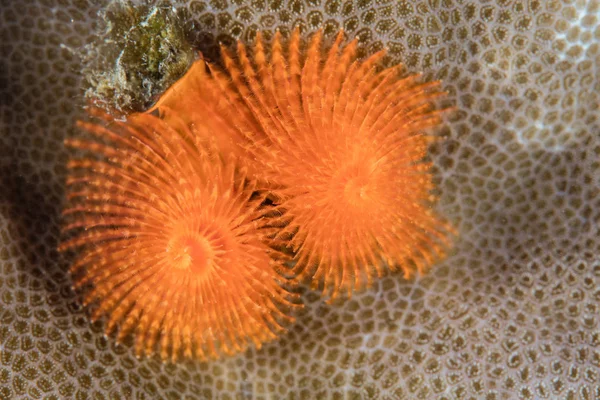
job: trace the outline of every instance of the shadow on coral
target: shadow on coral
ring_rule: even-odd
[[[27,262],[19,263],[19,265],[26,273],[43,280],[45,285],[57,286],[61,289],[69,287],[67,272],[64,261],[56,249],[60,235],[60,210],[53,197],[48,195],[42,178],[38,175],[32,175],[33,180],[28,180],[23,176],[16,173],[17,169],[8,164],[0,170],[0,185],[4,189],[0,196],[1,201],[9,205],[9,213],[8,218],[12,227],[12,233],[21,253],[25,256]]]

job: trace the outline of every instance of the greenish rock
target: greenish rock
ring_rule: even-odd
[[[163,1],[153,4],[143,4],[139,5],[127,0],[113,0],[101,14],[101,23],[100,32],[96,41],[85,48],[84,59],[86,66],[84,73],[89,84],[86,94],[94,104],[116,114],[126,114],[147,109],[173,83],[184,74],[196,57],[196,51],[187,39],[182,12],[175,9],[169,2]]]

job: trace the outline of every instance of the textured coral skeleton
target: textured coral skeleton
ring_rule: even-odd
[[[292,319],[281,308],[294,308],[287,298],[294,297],[280,285],[286,283],[282,275],[284,255],[270,247],[272,234],[263,217],[269,210],[261,210],[266,194],[256,190],[256,181],[247,179],[245,169],[238,166],[235,159],[218,157],[182,124],[170,125],[149,114],[132,115],[124,122],[115,121],[98,110],[92,109],[91,113],[107,121],[107,126],[83,122],[78,125],[95,136],[95,140],[69,139],[66,145],[88,153],[89,157],[73,158],[68,165],[72,172],[67,181],[69,205],[63,213],[69,218],[65,230],[74,236],[60,245],[62,250],[74,249],[79,252],[71,268],[77,289],[90,285],[84,296],[85,304],[98,303],[93,318],[107,314],[106,332],[110,335],[120,324],[118,341],[133,331],[136,341],[136,354],[152,354],[159,343],[161,357],[176,360],[180,355],[202,359],[244,351],[250,342],[259,347],[283,329],[281,322]]]
[[[600,251],[598,175],[600,150],[600,62],[598,1],[394,1],[352,0],[237,2],[223,0],[172,2],[188,9],[203,42],[250,43],[259,29],[270,39],[277,27],[285,36],[298,23],[311,32],[323,28],[326,42],[342,27],[349,36],[359,36],[359,56],[387,48],[386,66],[404,61],[408,70],[441,79],[451,101],[461,110],[446,121],[445,144],[433,144],[430,152],[435,185],[441,189],[437,210],[461,222],[456,251],[424,278],[407,281],[398,275],[387,277],[335,307],[325,307],[320,297],[307,290],[303,296],[305,307],[291,331],[276,343],[210,363],[162,364],[158,358],[136,358],[132,341],[117,345],[103,337],[103,325],[90,323],[70,288],[66,264],[53,254],[59,234],[68,153],[62,145],[64,138],[77,134],[71,127],[82,117],[81,64],[75,50],[92,40],[102,2],[70,0],[29,0],[4,2],[0,10],[3,64],[0,70],[0,178],[0,344],[0,398],[179,398],[386,399],[594,399],[600,385],[599,317]]]

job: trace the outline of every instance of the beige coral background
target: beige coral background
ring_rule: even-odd
[[[90,323],[71,289],[65,261],[56,253],[67,153],[61,143],[66,136],[78,134],[72,123],[82,116],[82,76],[78,52],[91,38],[103,1],[65,0],[0,0],[0,399],[155,399],[541,399],[600,399],[600,2],[596,0],[472,0],[251,0],[186,1],[201,40],[230,42],[237,37],[246,40],[257,30],[289,29],[300,22],[308,31],[324,26],[329,33],[343,27],[350,36],[359,35],[365,53],[387,46],[390,64],[403,60],[409,70],[441,79],[458,111],[447,120],[446,141],[431,148],[440,197],[439,211],[455,222],[461,234],[453,253],[427,276],[406,282],[398,274],[386,277],[366,292],[328,307],[313,293],[305,292],[306,307],[285,337],[262,348],[216,362],[163,364],[156,359],[135,359],[129,344],[119,345],[102,335],[102,323]]]

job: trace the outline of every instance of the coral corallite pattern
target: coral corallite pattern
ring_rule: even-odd
[[[106,331],[108,335],[120,325],[117,341],[132,333],[136,338],[136,355],[152,354],[160,346],[160,358],[176,361],[181,355],[198,359],[217,358],[221,353],[232,354],[245,350],[250,342],[259,347],[282,331],[281,320],[292,320],[279,308],[292,306],[287,299],[291,295],[280,286],[286,280],[278,274],[286,257],[270,247],[266,238],[273,235],[264,216],[269,210],[260,208],[267,194],[256,191],[256,181],[248,179],[234,159],[223,161],[217,158],[181,123],[173,126],[149,114],[131,115],[126,122],[113,120],[97,110],[91,112],[106,121],[107,126],[81,122],[78,126],[97,137],[89,140],[70,139],[65,144],[88,153],[91,157],[76,157],[68,162],[71,173],[67,179],[69,205],[63,213],[67,218],[65,230],[74,234],[60,245],[61,250],[75,249],[79,253],[71,268],[76,289],[91,285],[85,296],[84,305],[97,303],[92,318],[107,314]]]
[[[208,32],[197,39],[217,39],[229,46],[239,37],[249,44],[257,31],[290,33],[297,22],[312,32],[323,25],[327,41],[341,28],[360,39],[358,51],[369,55],[387,46],[389,64],[403,62],[410,72],[423,71],[428,78],[441,79],[458,112],[445,120],[447,140],[430,148],[435,184],[439,189],[438,211],[455,222],[461,236],[452,254],[425,277],[404,282],[401,276],[387,276],[370,289],[329,306],[315,292],[305,291],[305,306],[286,335],[271,344],[216,362],[161,363],[159,358],[136,359],[133,339],[117,345],[113,337],[103,337],[104,322],[90,323],[70,288],[67,263],[55,250],[59,241],[68,156],[62,140],[82,134],[73,125],[84,116],[77,49],[90,40],[101,3],[73,0],[4,1],[1,5],[0,137],[0,399],[68,399],[340,398],[406,399],[595,399],[600,389],[600,243],[599,220],[600,94],[599,1],[403,1],[345,0],[225,2],[221,0],[185,2],[199,30]]]

